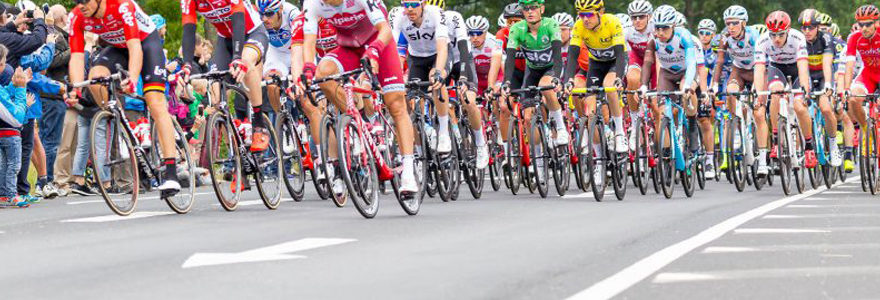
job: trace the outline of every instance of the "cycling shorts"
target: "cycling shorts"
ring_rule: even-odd
[[[229,64],[232,62],[233,54],[232,40],[218,36],[217,40],[216,40],[212,57],[209,63],[211,71],[224,71],[229,69]],[[245,36],[246,43],[243,47],[255,49],[258,53],[258,61],[262,63],[265,59],[265,50],[268,44],[268,35],[264,26],[260,25],[261,26]]]
[[[873,94],[877,89],[878,85],[880,85],[880,73],[874,72],[865,72],[864,68],[857,76],[853,83],[853,87],[859,86],[864,87],[868,94]]]
[[[590,60],[590,68],[587,72],[586,78],[587,80],[587,87],[590,88],[599,87],[603,86],[607,74],[611,72],[615,72],[618,78],[626,75],[623,72],[622,68],[616,68],[616,62],[612,60],[613,61],[600,61]]]
[[[767,69],[767,89],[772,84],[776,82],[781,82],[783,85],[792,89],[798,89],[801,87],[799,78],[798,69],[796,64],[770,64]]]
[[[743,90],[744,87],[748,85],[753,83],[754,79],[754,74],[753,70],[749,70],[743,69],[736,67],[731,67],[731,69],[729,77],[728,84],[736,83],[739,88],[739,90]]]
[[[407,63],[409,67],[408,82],[418,78],[421,82],[430,81],[430,71],[434,68],[436,61],[436,55],[430,55],[432,56],[425,57],[407,56]],[[428,87],[423,87],[422,90],[427,92]]]
[[[522,83],[521,88],[525,88],[535,86],[539,86],[541,78],[545,76],[550,76],[552,71],[552,67],[541,69],[534,69],[527,66],[525,72]]]
[[[657,91],[676,91],[680,89],[680,83],[684,78],[686,72],[674,73],[670,72],[666,70],[660,70],[658,78]]]
[[[405,91],[404,79],[396,44],[394,43],[387,43],[384,48],[379,51],[379,57],[378,61],[379,65],[378,79],[382,87],[384,93]],[[322,58],[322,61],[327,60],[336,64],[338,71],[343,72],[353,70],[361,67],[360,59],[364,56],[366,48],[338,47]],[[372,43],[373,38],[365,43],[366,44]]]
[[[166,78],[165,59],[162,42],[157,32],[153,32],[141,41],[143,52],[143,63],[141,71],[141,76],[143,83],[143,90],[145,94],[152,91],[160,92],[164,94],[166,86]],[[120,70],[115,66],[118,65],[127,70],[129,58],[129,53],[128,49],[109,46],[99,52],[92,60],[93,65],[103,66],[109,69],[111,73],[116,73]]]

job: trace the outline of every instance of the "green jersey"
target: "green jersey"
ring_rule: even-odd
[[[508,49],[515,49],[519,48],[524,54],[528,67],[535,69],[545,69],[553,66],[553,58],[551,45],[553,41],[561,41],[561,34],[558,24],[551,18],[544,17],[542,20],[535,36],[530,31],[527,22],[523,20],[511,26],[507,46]]]

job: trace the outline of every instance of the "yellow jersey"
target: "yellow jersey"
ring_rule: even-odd
[[[589,53],[590,59],[598,61],[610,61],[615,59],[612,48],[620,44],[626,48],[626,44],[623,29],[618,18],[614,14],[606,13],[600,16],[600,23],[595,30],[586,29],[582,19],[578,19],[572,30],[572,34],[571,45],[586,48]]]

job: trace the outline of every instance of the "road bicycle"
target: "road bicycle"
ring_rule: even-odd
[[[460,102],[462,102],[466,105],[470,104],[466,96],[462,95],[461,97],[450,97],[450,102],[455,113],[458,119],[458,134],[453,134],[460,144],[457,148],[457,153],[460,173],[468,186],[470,192],[474,199],[478,199],[481,197],[485,181],[486,168],[478,169],[476,165],[477,147],[474,133],[469,124],[468,112],[463,107]],[[466,84],[464,82],[457,84],[459,90],[467,89]],[[482,124],[478,130],[483,131],[483,136],[486,137],[487,133]],[[485,141],[487,145],[491,143],[490,141]],[[454,193],[458,193],[457,187]]]
[[[773,131],[777,133],[778,138],[774,142],[777,149],[777,157],[769,159],[776,163],[778,168],[778,173],[783,191],[785,195],[790,195],[791,191],[790,183],[793,175],[797,189],[801,191],[805,182],[804,157],[804,150],[805,140],[796,117],[789,117],[794,115],[793,107],[787,96],[796,93],[803,93],[803,90],[787,88],[780,91],[764,91],[755,93],[758,96],[765,96],[782,95],[779,98],[779,107],[777,126]],[[771,170],[777,169],[771,166]]]
[[[510,167],[512,174],[516,169],[520,169],[520,178],[524,178],[527,186],[537,191],[542,198],[547,198],[550,171],[550,167],[556,168],[560,167],[558,161],[558,153],[556,153],[556,146],[551,139],[555,136],[544,116],[546,109],[541,92],[555,89],[557,85],[533,86],[509,91],[509,94],[514,96],[516,100],[512,103],[508,100],[508,107],[512,107],[512,114],[510,122],[511,146],[508,147],[508,162],[519,161],[521,168]],[[531,108],[531,117],[528,129],[523,129],[523,124],[526,114],[526,110]],[[512,150],[518,147],[517,151]]]
[[[682,132],[688,128],[688,120],[685,116],[685,109],[680,105],[680,101],[674,101],[673,97],[680,98],[685,94],[681,91],[651,91],[645,94],[646,97],[660,97],[663,108],[659,130],[659,140],[656,151],[659,157],[657,164],[658,179],[664,195],[668,200],[673,195],[676,173],[687,197],[692,197],[695,190],[696,182],[695,166],[697,162],[696,156],[686,146],[698,141],[689,140],[691,135]]]
[[[880,91],[870,94],[851,94],[850,97],[865,98],[867,121],[865,128],[860,128],[858,136],[859,137],[858,144],[860,178],[862,183],[872,195],[876,195],[880,189],[880,182],[877,181],[880,177],[880,161],[877,152],[880,147],[880,141],[877,140],[880,135],[880,128],[877,124],[877,121],[880,116],[880,106],[878,106],[877,101],[880,97]]]
[[[584,111],[593,111],[590,115],[583,119],[580,125],[581,132],[578,136],[576,148],[581,155],[578,161],[582,173],[581,177],[585,186],[590,186],[596,201],[602,201],[608,184],[606,172],[610,170],[612,187],[618,200],[623,200],[626,193],[626,183],[628,174],[629,154],[618,154],[614,147],[613,122],[604,117],[604,109],[609,104],[605,93],[612,92],[621,93],[616,87],[592,87],[590,88],[576,88],[571,91],[572,95],[581,95],[585,97],[591,95],[596,95],[596,103],[592,110],[587,107]],[[597,182],[597,177],[602,178],[601,183]],[[585,141],[591,145],[584,145]],[[587,105],[585,100],[583,105]]]
[[[320,198],[326,199],[329,188],[326,184],[318,181],[309,139],[307,129],[302,118],[293,113],[298,109],[296,101],[289,101],[287,94],[282,92],[279,96],[280,110],[276,113],[275,124],[275,130],[279,139],[280,151],[283,168],[281,173],[287,190],[293,200],[297,202],[302,201],[304,196],[305,180],[305,171],[309,172]],[[294,78],[290,75],[282,77],[277,74],[270,74],[268,79],[263,81],[261,86],[276,86],[282,91],[288,90],[290,83]]]

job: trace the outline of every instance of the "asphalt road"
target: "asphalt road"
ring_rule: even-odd
[[[714,182],[691,198],[685,198],[680,187],[669,201],[651,192],[645,197],[630,189],[625,201],[616,201],[610,194],[603,203],[594,202],[591,194],[573,190],[567,196],[542,199],[535,195],[512,196],[508,191],[485,192],[482,199],[472,200],[465,187],[460,201],[445,203],[428,198],[418,216],[409,216],[387,195],[376,219],[364,220],[350,205],[340,209],[310,193],[303,202],[285,202],[277,211],[268,211],[254,194],[235,212],[222,211],[209,188],[200,188],[195,209],[187,215],[175,215],[158,199],[142,199],[134,216],[116,218],[98,197],[70,197],[46,200],[27,209],[0,209],[0,248],[5,257],[0,260],[0,299],[538,299],[713,299],[746,298],[751,299],[876,298],[880,291],[880,200],[861,191],[857,178],[826,191],[822,189],[786,198],[778,186],[738,193],[731,184]]]

